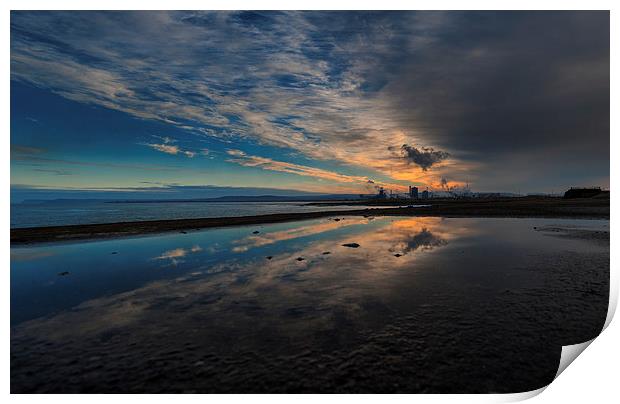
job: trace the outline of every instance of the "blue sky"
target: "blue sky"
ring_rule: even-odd
[[[470,184],[475,190],[550,191],[573,185],[609,186],[609,13],[603,12],[149,12],[11,12],[11,181],[13,189],[137,191],[148,189],[183,193],[183,187],[252,187],[328,193],[366,193],[381,185],[399,191],[410,185],[442,189]]]

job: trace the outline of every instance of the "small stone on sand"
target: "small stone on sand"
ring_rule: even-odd
[[[299,257],[295,259],[298,261],[302,261],[305,259],[303,257]]]

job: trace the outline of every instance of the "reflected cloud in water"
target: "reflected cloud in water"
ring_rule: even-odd
[[[186,256],[191,253],[195,253],[203,251],[202,247],[195,245],[188,249],[182,248],[178,248],[171,250],[166,251],[160,255],[152,259],[155,260],[169,260],[172,265],[175,266],[185,261],[179,259]]]
[[[108,242],[85,244],[63,253],[67,256],[105,250],[104,260],[93,260],[93,270],[105,270],[122,257],[126,279],[140,264],[151,277],[158,261],[177,266],[176,271],[160,271],[160,277],[116,293],[97,290],[77,304],[15,325],[11,334],[12,353],[46,352],[46,356],[37,356],[37,379],[83,378],[82,364],[55,368],[53,358],[79,358],[85,352],[104,359],[105,374],[96,380],[115,379],[129,368],[136,383],[143,383],[164,362],[167,376],[161,383],[185,384],[177,375],[190,374],[200,368],[207,372],[200,380],[206,390],[257,386],[272,379],[275,391],[286,383],[321,381],[315,392],[337,380],[377,380],[391,386],[394,381],[411,384],[409,391],[431,386],[446,388],[438,374],[467,374],[466,380],[476,386],[477,369],[491,369],[499,386],[506,380],[516,380],[514,374],[506,374],[505,352],[528,352],[514,361],[532,361],[527,378],[546,369],[541,363],[556,363],[554,358],[541,357],[543,342],[548,340],[547,317],[572,301],[563,299],[541,300],[541,288],[549,288],[552,265],[533,265],[529,260],[539,256],[557,264],[554,253],[565,257],[569,248],[577,254],[599,248],[600,256],[587,256],[572,273],[582,274],[589,270],[588,285],[602,285],[591,275],[608,260],[608,250],[536,233],[527,221],[464,219],[378,217],[373,220],[354,218],[339,221],[321,220],[263,226],[260,233],[250,235],[252,228],[221,229],[148,239],[117,240],[114,248],[120,253],[110,257]],[[481,362],[476,352],[483,352],[502,361]],[[496,258],[504,264],[500,276],[493,269]],[[560,283],[553,297],[571,289]],[[566,261],[562,261],[562,279],[576,279],[566,275]],[[528,346],[511,346],[517,340],[532,342]],[[548,271],[523,271],[533,266]],[[356,242],[358,249],[342,246]],[[581,315],[578,325],[585,326]]]
[[[412,252],[414,252],[419,249],[423,250],[432,250],[433,248],[443,246],[447,244],[446,240],[433,234],[428,229],[424,228],[418,233],[414,235],[408,240],[407,239],[406,244],[401,250],[403,255]]]
[[[53,251],[39,251],[23,250],[21,251],[11,251],[10,258],[11,262],[39,260],[48,257],[55,255]]]
[[[360,301],[382,301],[396,284],[385,273],[409,268],[415,254],[410,254],[407,259],[395,260],[390,252],[415,243],[427,246],[419,252],[429,252],[431,248],[446,245],[459,231],[442,225],[441,218],[399,219],[378,218],[370,222],[364,218],[353,218],[343,221],[327,221],[297,224],[287,229],[272,231],[266,230],[259,234],[232,240],[230,247],[236,256],[205,265],[202,258],[210,251],[197,244],[167,250],[151,259],[165,261],[191,272],[173,279],[156,281],[130,291],[85,302],[67,312],[48,319],[31,321],[25,328],[42,327],[36,334],[65,339],[69,335],[94,335],[123,325],[156,330],[175,329],[188,326],[187,319],[196,316],[211,324],[221,322],[223,316],[233,323],[245,326],[256,321],[255,314],[260,313],[262,323],[299,331],[335,329],[337,321],[324,316],[325,312],[338,312],[347,317],[354,318],[361,314]],[[239,255],[252,249],[332,231],[345,229],[345,233],[333,235],[283,249],[269,260],[262,255],[243,257]],[[289,317],[294,311],[296,320],[303,320],[303,327],[294,326],[295,322],[283,324],[281,319]],[[349,249],[341,245],[355,241],[361,245],[359,249]],[[361,225],[358,231],[347,232],[348,228]],[[191,260],[185,260],[198,252],[203,253]],[[169,316],[165,314],[174,312],[182,314]],[[213,303],[204,304],[205,299]]]
[[[261,234],[248,236],[242,239],[233,241],[233,244],[237,244],[232,249],[233,252],[245,252],[252,248],[273,244],[281,241],[290,240],[315,235],[334,230],[347,226],[367,224],[369,220],[367,219],[353,217],[345,221],[329,221],[321,223],[301,226],[289,229]]]

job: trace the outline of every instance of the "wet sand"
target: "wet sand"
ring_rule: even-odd
[[[404,208],[383,207],[337,211],[329,210],[330,203],[321,203],[326,206],[326,211],[300,213],[263,215],[236,217],[191,219],[124,222],[115,223],[24,228],[11,229],[11,245],[45,242],[108,238],[175,231],[187,231],[207,228],[283,222],[313,219],[324,217],[361,216],[420,216],[469,217],[528,217],[609,219],[610,211],[609,199],[590,198],[580,199],[541,198],[505,198],[501,199],[467,200],[430,200],[431,206]],[[339,205],[344,202],[335,202]]]

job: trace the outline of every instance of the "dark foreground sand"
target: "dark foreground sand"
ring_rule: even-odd
[[[411,208],[393,208],[353,209],[345,211],[329,211],[329,204],[325,204],[326,210],[322,212],[315,212],[265,215],[238,217],[168,220],[125,222],[117,223],[25,228],[11,229],[11,245],[45,242],[128,236],[175,231],[184,231],[215,227],[272,223],[310,219],[334,216],[385,216],[390,215],[413,216],[478,217],[528,217],[571,218],[592,218],[609,219],[610,211],[609,199],[589,198],[581,199],[533,198],[520,198],[488,199],[482,200],[431,200],[432,206]]]

